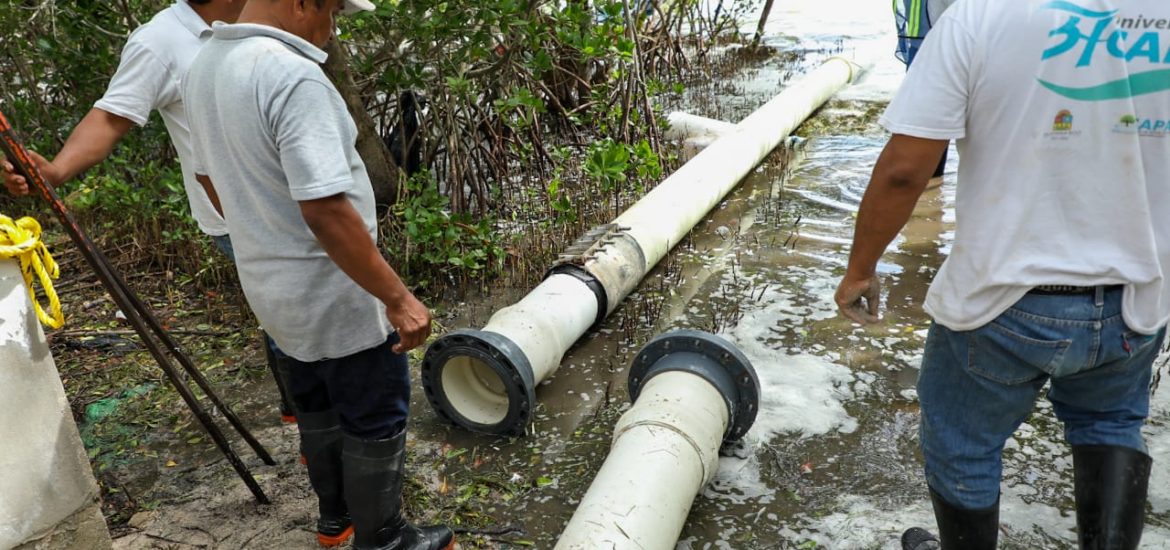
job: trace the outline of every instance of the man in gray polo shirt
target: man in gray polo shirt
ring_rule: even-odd
[[[355,147],[357,131],[342,98],[320,68],[327,55],[320,49],[332,36],[335,11],[374,8],[367,0],[250,0],[236,25],[219,24],[188,72],[184,96],[193,131],[196,172],[212,177],[233,241],[241,283],[250,306],[290,360],[288,385],[297,409],[302,449],[319,503],[318,536],[323,546],[344,542],[351,522],[356,550],[437,550],[454,548],[454,536],[447,527],[416,528],[403,519],[400,508],[410,381],[406,351],[423,343],[430,332],[430,313],[410,292],[377,250],[374,199],[368,175]]]

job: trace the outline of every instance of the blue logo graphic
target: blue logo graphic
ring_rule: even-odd
[[[1158,64],[1170,64],[1170,51],[1163,52],[1159,30],[1170,28],[1170,19],[1147,19],[1143,16],[1118,18],[1118,11],[1092,11],[1065,0],[1054,0],[1043,5],[1042,8],[1068,13],[1069,17],[1061,26],[1049,32],[1049,37],[1055,37],[1061,40],[1043,52],[1042,61],[1070,54],[1077,57],[1076,67],[1089,67],[1101,54],[1129,62],[1140,60]],[[1083,101],[1098,101],[1127,98],[1170,90],[1170,68],[1134,73],[1125,78],[1086,87],[1069,87],[1038,79],[1044,87],[1067,98]],[[1143,29],[1155,29],[1139,33]]]

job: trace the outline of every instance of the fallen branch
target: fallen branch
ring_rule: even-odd
[[[135,331],[131,329],[99,330],[80,329],[51,332],[50,335],[64,337],[87,336],[117,336],[136,335]],[[226,336],[232,333],[227,331],[196,330],[178,329],[168,329],[169,334],[200,336]]]

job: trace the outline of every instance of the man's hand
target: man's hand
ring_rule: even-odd
[[[881,321],[879,316],[881,287],[879,278],[875,275],[859,280],[854,280],[847,277],[840,283],[835,295],[835,300],[841,313],[853,321],[865,325]]]
[[[396,353],[405,353],[426,342],[431,332],[431,315],[428,309],[412,294],[408,293],[395,304],[387,306],[386,314],[389,321],[397,330],[400,340],[392,349]]]
[[[16,172],[16,168],[6,159],[0,159],[0,176],[2,176],[4,185],[8,192],[15,196],[25,196],[30,193],[29,182]],[[55,187],[60,184],[60,174],[58,169],[49,161],[35,152],[27,151],[48,184]]]
[[[29,153],[48,184],[54,187],[58,186],[104,160],[111,152],[116,143],[135,126],[131,120],[102,110],[95,107],[87,114],[73,131],[51,163],[33,151]],[[22,176],[16,175],[14,167],[4,159],[0,158],[0,177],[9,192],[19,197],[30,193],[29,184]]]

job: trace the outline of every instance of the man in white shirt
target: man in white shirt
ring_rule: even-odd
[[[216,24],[213,36],[191,65],[183,91],[192,128],[195,170],[214,181],[233,240],[241,284],[252,309],[288,357],[288,386],[297,410],[302,450],[319,507],[318,540],[323,545],[341,544],[351,531],[355,550],[451,550],[456,541],[446,526],[415,528],[401,513],[410,389],[408,350],[424,343],[430,330],[430,315],[378,251],[377,220],[370,178],[356,149],[357,130],[343,99],[320,67],[327,55],[320,49],[332,36],[335,12],[342,7],[373,10],[369,0],[249,0],[236,25]]]
[[[60,151],[51,162],[34,152],[30,153],[50,185],[58,186],[106,159],[116,145],[135,125],[145,126],[152,111],[158,110],[177,154],[192,215],[201,231],[210,236],[218,248],[234,261],[232,245],[209,180],[194,173],[191,160],[191,137],[181,95],[181,82],[200,47],[210,37],[212,21],[235,21],[246,0],[178,0],[134,31],[123,48],[118,70],[111,80],[104,95],[75,128]],[[266,355],[281,395],[281,415],[284,422],[295,422],[295,413],[288,399],[278,367],[279,349],[265,336]],[[12,194],[20,196],[30,193],[27,184],[4,159],[0,159],[0,167],[5,185]]]
[[[955,243],[928,291],[924,309],[933,317],[917,386],[921,407],[920,441],[942,549],[996,548],[1003,445],[1029,413],[1046,382],[1052,383],[1047,396],[1072,448],[1078,535],[1082,548],[1136,549],[1140,539],[1151,462],[1140,430],[1148,414],[1150,372],[1170,315],[1170,132],[1170,82],[1165,45],[1170,44],[1170,5],[1160,0],[1080,0],[1041,2],[964,0],[951,7],[932,30],[904,84],[880,122],[894,134],[878,161],[860,209],[849,264],[835,297],[842,314],[859,323],[877,322],[881,292],[875,264],[910,215],[947,140],[955,139],[962,159],[957,180]],[[905,548],[936,548],[939,541],[921,529],[911,529],[903,538]]]

